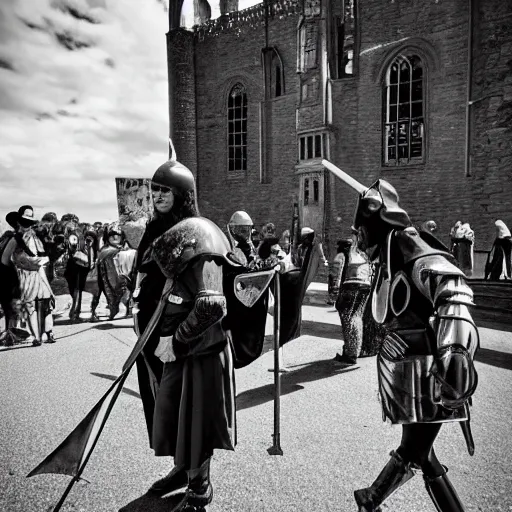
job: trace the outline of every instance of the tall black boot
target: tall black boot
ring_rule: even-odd
[[[188,472],[189,477],[187,495],[187,506],[196,508],[200,510],[210,503],[213,498],[213,489],[210,480],[210,457],[199,468]]]
[[[369,488],[360,489],[354,492],[354,496],[360,512],[377,512],[381,510],[380,505],[396,490],[414,476],[411,463],[406,462],[396,451],[390,452],[391,458],[381,472],[377,478]]]
[[[432,478],[424,476],[424,479],[427,490],[431,499],[435,505],[438,512],[464,512],[465,510],[463,505],[458,496],[456,491],[447,476],[447,468],[442,475]]]
[[[184,489],[188,483],[188,476],[186,470],[175,466],[168,474],[154,483],[147,492],[159,496],[163,496],[181,489]]]

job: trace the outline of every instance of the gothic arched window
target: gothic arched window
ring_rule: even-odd
[[[384,112],[384,164],[390,166],[398,166],[423,162],[425,154],[424,99],[424,86],[425,74],[421,59],[416,55],[398,55],[389,66],[386,73],[383,92]]]
[[[269,47],[262,49],[262,61],[265,84],[265,99],[269,99],[279,97],[285,94],[284,83],[284,67],[280,55],[275,47]]]
[[[228,101],[228,167],[229,171],[247,171],[247,96],[245,87],[238,82],[230,91]]]

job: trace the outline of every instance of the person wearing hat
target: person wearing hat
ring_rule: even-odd
[[[124,265],[126,258],[122,258],[126,251],[124,251],[126,239],[118,221],[109,224],[104,235],[104,244],[98,253],[96,263],[97,270],[98,292],[92,299],[91,304],[91,320],[98,320],[96,310],[102,293],[106,295],[109,311],[109,319],[112,321],[119,311],[119,307],[121,302],[125,305],[128,316],[129,306],[129,300],[127,290],[127,280],[132,269],[126,269]],[[95,236],[94,244],[97,248],[97,232],[92,226],[90,231],[85,232]],[[136,251],[129,249],[130,253],[129,264],[133,264]],[[123,264],[119,263],[121,258]]]
[[[149,324],[162,295],[166,298],[163,314],[137,362],[139,384],[148,429],[150,445],[158,456],[173,456],[174,466],[170,473],[152,485],[148,492],[161,496],[187,487],[185,501],[192,507],[203,507],[212,501],[213,492],[210,477],[210,460],[215,449],[233,450],[236,442],[234,396],[234,375],[232,354],[222,322],[226,314],[226,301],[222,288],[224,264],[229,264],[227,257],[231,249],[229,242],[218,226],[199,215],[196,199],[195,180],[190,170],[177,161],[169,160],[157,169],[151,181],[151,191],[154,207],[154,217],[148,224],[140,243],[137,264],[138,271],[133,310],[137,329],[141,334]]]
[[[46,342],[51,343],[55,342],[53,331],[53,322],[52,311],[54,307],[55,301],[44,267],[49,263],[49,258],[45,255],[43,244],[34,232],[33,227],[38,221],[34,218],[34,212],[32,206],[24,205],[18,211],[18,217],[19,231],[15,236],[17,244],[11,258],[16,270],[19,283],[20,298],[23,313],[27,319],[31,333],[34,337],[33,346],[39,346],[42,342],[43,334],[46,334]]]
[[[464,507],[447,475],[447,468],[438,461],[433,445],[444,422],[457,422],[461,425],[469,453],[474,454],[474,445],[469,424],[470,399],[477,387],[477,376],[473,361],[479,342],[478,331],[469,311],[473,295],[463,273],[456,265],[448,249],[431,236],[424,239],[422,232],[413,227],[407,212],[399,205],[397,192],[391,184],[380,178],[370,187],[366,187],[324,159],[323,165],[359,193],[354,222],[358,235],[358,245],[376,265],[377,272],[370,298],[374,320],[386,328],[386,334],[377,358],[379,391],[384,418],[402,426],[402,436],[400,444],[373,483],[368,487],[354,491],[354,497],[360,512],[378,511],[388,497],[421,470],[428,493],[438,512],[464,512]]]
[[[227,225],[228,237],[231,243],[233,250],[233,252],[242,264],[246,265],[252,261],[256,255],[256,250],[253,244],[251,237],[253,226],[253,221],[247,212],[243,211],[235,211],[231,217]]]

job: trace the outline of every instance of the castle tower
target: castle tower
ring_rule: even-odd
[[[185,165],[197,176],[196,112],[195,73],[194,44],[194,37],[192,32],[180,27],[180,23],[183,0],[170,3],[169,10],[169,31],[167,35],[167,51],[170,129],[169,135],[174,145],[177,157],[181,163]]]

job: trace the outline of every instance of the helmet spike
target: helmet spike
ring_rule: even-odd
[[[323,159],[322,164],[325,168],[332,172],[333,174],[352,188],[356,190],[360,195],[367,191],[369,187],[363,185],[349,175],[333,164],[327,160]]]
[[[175,149],[171,138],[170,136],[168,140],[169,142],[169,160],[173,162],[176,162],[177,160],[176,150]]]

